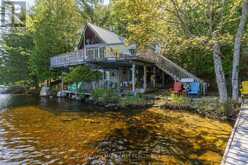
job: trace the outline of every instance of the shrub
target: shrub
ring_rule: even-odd
[[[69,72],[69,73],[65,75],[65,82],[68,83],[74,83],[72,82],[78,83],[82,81],[89,82],[98,80],[102,77],[102,73],[98,71],[93,70],[89,67],[84,65],[85,66],[80,66],[76,67]]]
[[[97,88],[99,89],[95,89],[92,93],[92,97],[95,101],[107,103],[118,103],[119,101],[119,97],[116,91],[112,89],[111,89]]]
[[[140,94],[135,95],[137,96],[130,95],[126,95],[128,96],[121,98],[120,103],[120,104],[124,106],[129,105],[144,105],[146,102],[145,98]]]
[[[171,98],[174,103],[179,104],[186,104],[190,103],[190,99],[188,97],[176,95],[177,94],[171,94]]]

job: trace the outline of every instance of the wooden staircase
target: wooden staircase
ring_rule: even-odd
[[[191,78],[201,83],[203,93],[205,94],[207,85],[204,81],[194,75],[181,67],[167,58],[160,54],[156,54],[152,52],[142,52],[144,53],[137,55],[141,57],[142,57],[146,60],[148,60],[154,63],[156,66],[167,74],[171,76],[174,80],[179,81],[186,78]]]

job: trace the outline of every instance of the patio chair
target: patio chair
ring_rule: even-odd
[[[242,98],[243,97],[247,97],[248,95],[248,81],[243,81],[241,84],[241,89],[240,90]]]
[[[180,82],[175,82],[173,86],[172,93],[178,94],[182,94],[184,91],[183,84]]]
[[[198,82],[192,82],[190,85],[190,87],[188,91],[187,92],[188,95],[191,96],[199,96],[201,91],[200,87],[200,83]]]

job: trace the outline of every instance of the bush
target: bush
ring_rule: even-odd
[[[171,94],[171,98],[173,102],[173,103],[180,104],[186,104],[190,103],[190,99],[188,97],[176,95],[177,94]]]
[[[119,101],[119,97],[116,91],[112,89],[108,89],[100,88],[99,89],[95,89],[92,93],[92,97],[95,101],[99,102],[110,103],[118,103]]]
[[[120,103],[120,104],[124,106],[129,105],[142,105],[146,104],[147,101],[146,100],[142,95],[138,94],[136,96],[130,95],[129,95],[125,97],[121,98]]]

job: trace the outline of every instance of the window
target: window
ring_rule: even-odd
[[[135,49],[129,49],[129,52],[132,54],[130,55],[135,55],[136,51]]]

